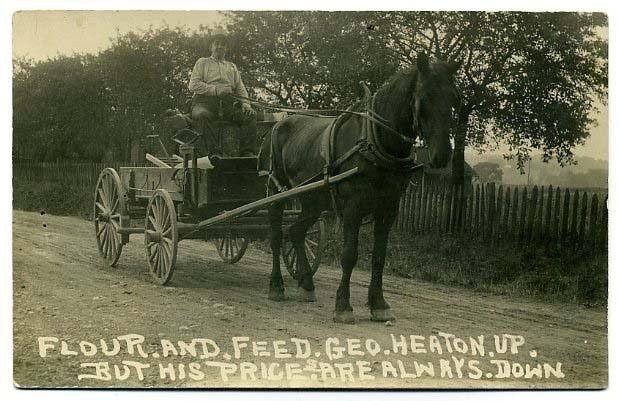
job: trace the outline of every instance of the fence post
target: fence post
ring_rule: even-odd
[[[446,205],[447,206],[446,217],[445,232],[449,234],[451,232],[452,222],[451,222],[453,214],[452,210],[454,203],[453,196],[454,198],[454,190],[455,184],[448,184],[447,202]]]
[[[427,198],[426,203],[425,229],[424,232],[430,231],[432,226],[431,211],[432,213],[432,203],[434,192],[435,185],[433,183],[429,185],[428,194]]]
[[[465,214],[465,219],[463,227],[464,231],[467,235],[471,232],[471,227],[473,224],[473,212],[474,208],[475,190],[472,184],[468,186],[468,191]]]
[[[402,225],[401,223],[403,219],[404,208],[403,206],[405,195],[405,190],[401,195],[399,199],[398,210],[395,223],[394,222],[395,228],[399,231],[401,231],[401,227]]]
[[[587,239],[585,230],[586,224],[586,219],[588,207],[588,194],[584,191],[582,198],[581,206],[580,217],[578,232],[578,237],[582,243]]]
[[[543,223],[544,209],[544,203],[545,199],[544,195],[545,189],[544,191],[544,186],[540,186],[538,200],[536,209],[536,213],[534,217],[534,223],[532,236],[532,240],[536,242],[537,241],[541,240],[542,236]]]
[[[494,233],[493,240],[497,243],[499,242],[502,231],[503,212],[504,210],[505,202],[503,198],[503,186],[499,184],[497,196],[495,221],[494,228]]]
[[[478,184],[477,186],[476,184],[475,195],[475,213],[473,230],[472,234],[476,235],[479,231],[480,221],[480,208],[481,188],[482,184]]]
[[[600,206],[602,210],[601,220],[600,225],[600,248],[604,250],[607,249],[608,224],[608,210],[607,206],[608,200],[608,195],[606,195],[603,200]]]
[[[493,230],[495,215],[495,184],[496,183],[492,182],[487,185],[487,226],[485,232],[485,239],[491,242],[493,234]]]
[[[520,202],[520,206],[519,227],[517,239],[518,239],[518,244],[521,245],[526,231],[526,222],[527,224],[526,218],[527,214],[528,198],[527,187],[524,187],[521,193],[522,197]]]
[[[530,243],[533,237],[533,233],[534,219],[536,215],[537,211],[538,189],[537,185],[535,185],[532,190],[530,202],[529,200],[528,204],[527,217],[525,230],[523,238],[524,243]]]
[[[513,205],[510,222],[510,238],[517,240],[518,236],[519,226],[519,218],[518,220],[519,212],[519,187],[514,188],[513,201]]]
[[[411,231],[414,233],[422,231],[419,224],[422,220],[422,211],[421,207],[422,203],[422,197],[423,193],[422,188],[418,186],[416,189],[415,206],[413,226]]]
[[[435,203],[435,211],[434,220],[436,225],[435,230],[438,234],[442,233],[442,224],[444,204],[445,192],[445,185],[441,182],[439,186],[437,191],[437,195]]]
[[[398,217],[397,224],[398,222],[398,231],[403,232],[404,227],[406,219],[407,219],[408,210],[406,208],[406,203],[408,195],[409,190],[408,186],[407,186],[402,193],[400,199]]]
[[[548,189],[548,194],[546,204],[545,217],[544,221],[541,235],[544,241],[548,242],[551,235],[552,215],[553,193],[553,188],[551,184]]]
[[[457,202],[458,207],[457,218],[456,228],[456,232],[461,232],[464,224],[466,203],[465,202],[465,195],[464,184],[459,184],[458,195],[458,204]]]
[[[561,223],[561,229],[558,243],[563,244],[567,239],[569,231],[568,222],[569,211],[570,199],[570,193],[569,188],[565,190],[563,204]]]
[[[430,186],[429,188],[426,211],[426,232],[430,232],[431,231],[433,226],[432,223],[432,212],[435,189],[435,183],[433,182]]]
[[[416,217],[414,213],[414,205],[416,197],[416,193],[417,187],[409,182],[410,191],[410,195],[408,204],[406,208],[408,212],[408,218],[407,223],[405,227],[405,232],[411,233],[412,231],[413,222]]]
[[[507,187],[505,191],[503,213],[502,211],[501,236],[501,240],[508,238],[509,228],[509,218],[511,210],[510,204],[511,202],[511,188]]]
[[[402,232],[409,232],[410,223],[414,217],[413,212],[412,201],[410,200],[414,198],[414,188],[413,184],[409,182],[407,186],[408,195],[407,200],[404,206],[406,213],[406,218],[404,222],[403,221],[403,225]]]
[[[596,193],[592,197],[591,206],[591,210],[589,230],[589,235],[593,251],[596,249],[597,232],[598,226],[598,197]]]
[[[572,205],[570,225],[569,235],[569,239],[577,239],[577,226],[579,206],[579,192],[577,189],[574,194]]]
[[[432,211],[432,219],[433,229],[435,233],[440,233],[440,214],[442,202],[441,189],[442,186],[438,181],[435,190],[434,197],[432,203],[433,204]]]
[[[428,194],[428,190],[427,185],[424,184],[422,188],[421,194],[420,215],[419,213],[420,219],[419,230],[421,233],[425,233],[426,213],[426,209],[427,205],[426,198]]]

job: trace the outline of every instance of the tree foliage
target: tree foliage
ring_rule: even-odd
[[[374,86],[382,84],[395,70],[395,66],[383,62],[389,52],[372,31],[371,21],[375,20],[377,14],[372,12],[360,12],[354,13],[303,11],[299,12],[236,12],[228,14],[233,42],[237,44],[233,50],[236,54],[239,67],[244,73],[246,84],[254,89],[255,93],[282,105],[313,108],[332,108],[348,104],[358,97],[360,90],[359,82],[364,81]]]
[[[22,59],[14,61],[13,97],[14,107],[14,151],[17,157],[38,160],[83,160],[100,161],[106,153],[111,153],[115,159],[128,160],[132,141],[149,135],[166,133],[162,115],[167,108],[187,109],[190,96],[187,86],[192,67],[196,60],[205,54],[206,29],[199,32],[164,27],[140,32],[129,32],[112,39],[110,48],[96,55],[61,56],[36,63]]]
[[[232,12],[227,14],[227,26],[231,34],[230,60],[237,64],[250,94],[281,105],[314,108],[343,108],[359,96],[359,81],[365,81],[374,90],[399,68],[413,65],[420,50],[442,60],[463,62],[457,80],[463,96],[454,131],[454,178],[462,172],[465,146],[483,149],[503,143],[509,146],[508,157],[515,157],[521,168],[534,148],[541,150],[545,161],[555,157],[562,164],[572,162],[572,148],[584,142],[593,123],[591,118],[596,99],[606,102],[608,58],[607,40],[601,35],[607,27],[607,16],[593,13],[369,12],[304,12]],[[127,159],[130,140],[165,130],[161,116],[166,108],[187,109],[189,74],[196,60],[207,53],[208,27],[195,32],[165,27],[120,35],[112,40],[110,48],[96,55],[61,56],[36,63],[26,60],[15,60],[13,85],[15,153],[36,160],[77,159],[98,161],[106,150],[112,150],[120,158]]]
[[[608,59],[607,41],[600,37],[601,30],[608,26],[606,16],[601,14],[569,13],[534,13],[512,12],[490,13],[467,12],[449,13],[398,12],[384,14],[379,23],[383,35],[393,52],[393,58],[401,64],[411,64],[417,51],[424,51],[444,60],[459,60],[463,63],[458,80],[462,95],[462,103],[458,114],[459,124],[455,134],[456,149],[454,168],[462,168],[464,146],[482,148],[502,142],[509,146],[508,157],[516,157],[519,168],[523,167],[532,149],[541,149],[545,161],[555,156],[562,165],[572,161],[572,148],[583,143],[593,122],[591,118],[595,99],[606,100]]]
[[[92,56],[78,56],[68,57],[62,56],[39,65],[22,59],[15,62],[17,72],[13,81],[13,111],[14,149],[18,158],[23,155],[38,160],[101,159],[103,147],[92,147],[91,143],[101,143],[101,139],[107,137],[107,133],[102,124],[109,106],[103,93],[104,87],[102,77],[97,73]]]
[[[473,168],[480,182],[487,183],[493,182],[500,183],[502,182],[503,172],[499,164],[494,163],[490,162],[481,162],[476,164]]]

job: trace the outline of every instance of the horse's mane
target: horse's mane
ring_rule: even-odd
[[[397,101],[400,96],[406,96],[412,86],[411,84],[416,78],[417,72],[415,68],[410,68],[400,71],[391,76],[377,91],[377,95],[388,93],[387,100]],[[348,107],[348,110],[352,111],[361,112],[365,111],[367,99],[362,98],[357,100]],[[342,123],[352,117],[352,114],[345,113],[342,117]]]
[[[401,92],[409,89],[412,83],[416,80],[417,76],[417,69],[413,67],[410,67],[399,71],[394,74],[378,89],[377,93],[389,93],[397,96],[397,92]]]
[[[406,109],[410,110],[409,104],[415,90],[418,74],[416,67],[411,67],[397,72],[393,75],[377,90],[376,97],[376,109],[375,111],[391,122],[391,126],[397,130],[411,125],[410,117],[405,113],[401,113],[404,100],[406,103]]]

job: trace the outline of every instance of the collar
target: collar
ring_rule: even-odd
[[[210,56],[209,59],[214,61],[218,63],[225,64],[226,60],[224,59],[218,60],[212,56]]]

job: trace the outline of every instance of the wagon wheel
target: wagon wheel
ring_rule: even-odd
[[[224,262],[229,264],[233,264],[239,261],[243,256],[246,251],[249,242],[247,238],[234,236],[230,233],[227,233],[225,237],[215,239],[215,244],[219,255]]]
[[[117,172],[111,168],[106,168],[100,174],[97,182],[94,199],[94,211],[93,218],[95,226],[95,233],[99,252],[105,261],[106,265],[111,267],[115,266],[121,254],[123,244],[121,235],[118,231],[121,226],[121,216],[125,209],[124,190]]]
[[[324,220],[320,218],[308,229],[305,241],[305,250],[312,274],[313,276],[319,267],[323,251],[323,239],[326,237],[326,233]],[[283,242],[282,249],[282,257],[287,269],[289,273],[294,279],[298,279],[298,263],[296,250],[293,246],[291,241],[288,239]]]
[[[176,260],[178,244],[178,234],[176,213],[174,204],[168,192],[163,189],[157,189],[150,199],[146,210],[145,229],[145,237],[146,253],[150,274],[158,284],[164,285],[171,279]]]

